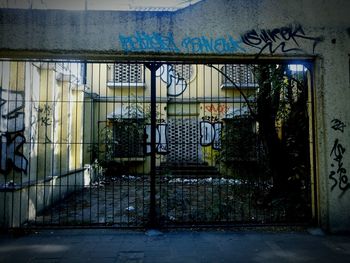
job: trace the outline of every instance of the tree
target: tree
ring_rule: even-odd
[[[310,176],[309,135],[309,120],[307,104],[308,97],[307,80],[305,71],[297,72],[290,72],[288,64],[263,64],[254,66],[252,69],[258,85],[255,96],[255,100],[248,100],[243,91],[231,80],[242,95],[249,110],[248,118],[257,124],[257,132],[256,136],[259,140],[258,145],[262,145],[266,169],[273,181],[273,186],[266,199],[266,203],[278,199],[282,200],[287,208],[288,212],[291,216],[295,216],[296,208],[299,214],[303,210],[302,214],[306,213],[307,210],[304,204],[309,204],[308,199]],[[239,133],[226,134],[223,145],[230,149],[225,151],[232,157],[237,146],[251,141],[249,132],[246,136],[242,135],[245,129],[241,129]],[[230,78],[225,73],[216,68],[227,78]],[[238,140],[234,145],[229,143]],[[236,138],[231,138],[231,136],[236,136]]]

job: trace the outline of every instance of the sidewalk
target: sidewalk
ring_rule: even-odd
[[[283,232],[273,233],[258,231],[216,231],[212,230],[202,231],[179,230],[161,233],[157,231],[125,231],[109,229],[67,229],[65,230],[41,230],[24,236],[16,237],[5,235],[0,235],[0,262],[16,263],[23,262],[45,263],[50,262],[97,262],[102,263],[106,262],[129,263],[169,263],[177,262],[181,263],[204,262],[212,263],[221,262],[338,262],[350,262],[350,236],[312,235],[307,232]]]

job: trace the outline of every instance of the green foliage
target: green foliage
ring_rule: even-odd
[[[254,124],[251,119],[243,117],[236,117],[233,119],[227,120],[225,123],[223,136],[222,141],[225,146],[223,150],[222,154],[224,158],[223,160],[228,162],[236,160],[240,160],[255,159],[255,153],[256,149],[255,147],[256,141],[255,143],[256,136],[254,132]]]
[[[258,83],[258,88],[255,94],[256,98],[253,102],[246,100],[245,102],[250,110],[249,115],[244,118],[236,118],[225,123],[225,128],[223,133],[222,152],[220,160],[233,170],[238,172],[236,176],[248,176],[254,180],[263,176],[269,176],[273,184],[271,189],[264,194],[263,200],[259,199],[259,204],[270,207],[283,203],[286,210],[286,216],[289,218],[306,215],[309,211],[310,173],[309,128],[309,120],[307,104],[308,94],[306,72],[290,72],[287,65],[266,64],[255,66],[253,71]],[[253,163],[254,157],[257,157],[255,164],[255,172]],[[252,125],[256,125],[256,132],[252,129]],[[256,175],[250,176],[249,172]]]
[[[119,115],[112,120],[100,123],[98,130],[98,138],[97,142],[93,144],[90,150],[92,154],[92,162],[103,168],[107,174],[113,167],[113,169],[117,167],[120,173],[126,174],[125,166],[123,162],[119,160],[116,162],[114,157],[136,157],[143,156],[143,149],[141,143],[143,141],[145,125],[150,122],[150,105],[148,105],[137,103],[131,103],[123,107],[123,112],[125,112],[127,117]]]

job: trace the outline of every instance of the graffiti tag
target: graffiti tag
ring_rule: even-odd
[[[217,122],[219,121],[219,117],[217,116],[203,116],[202,119],[204,121],[213,122]]]
[[[182,46],[187,53],[234,53],[240,51],[245,52],[244,48],[240,46],[239,42],[235,40],[232,36],[226,38],[222,37],[216,38],[210,38],[203,36],[199,37],[187,37],[182,40]]]
[[[343,160],[344,158],[344,154],[346,151],[345,147],[341,144],[339,139],[335,139],[330,155],[331,159],[332,157],[331,171],[329,175],[329,178],[332,182],[331,190],[332,192],[337,185],[344,194],[350,187],[350,183],[348,178],[346,169],[344,168],[344,164]],[[333,130],[343,132],[346,125],[338,119],[334,119],[331,123],[333,123],[332,128]]]
[[[337,119],[334,119],[330,122],[334,125],[331,126],[331,128],[336,131],[341,131],[343,134],[344,130],[344,129],[346,126],[343,122]]]
[[[5,133],[12,133],[22,131],[24,130],[24,113],[21,111],[24,107],[24,97],[23,92],[16,92],[3,89],[0,88],[0,132]]]
[[[138,52],[138,51],[169,52],[179,52],[179,50],[176,46],[174,39],[173,34],[169,32],[168,35],[163,35],[159,33],[154,32],[150,34],[143,32],[137,32],[133,35],[127,36],[119,35],[119,39],[123,50],[128,52],[129,51]]]
[[[187,86],[187,82],[184,77],[180,75],[180,73],[175,70],[174,66],[170,64],[165,64],[167,65],[162,65],[159,69],[158,68],[157,75],[161,77],[162,81],[166,83],[167,85],[167,95],[170,96],[179,96],[186,90]]]
[[[220,150],[221,148],[222,127],[224,125],[220,122],[216,122],[212,123],[207,121],[201,121],[200,124],[200,142],[201,146],[211,146],[216,150]]]
[[[0,157],[1,163],[0,168],[0,172],[6,174],[10,172],[12,168],[18,171],[26,172],[27,170],[28,162],[24,155],[20,151],[20,150],[25,142],[25,137],[17,134],[13,139],[10,139],[8,135],[1,135],[1,144]]]
[[[312,41],[313,53],[317,45],[317,44],[323,41],[323,37],[314,37],[306,35],[301,25],[297,24],[283,27],[279,27],[271,29],[251,30],[242,35],[242,39],[243,43],[249,46],[256,48],[260,50],[258,54],[259,56],[266,48],[272,56],[279,48],[283,53],[287,53],[293,51],[302,51],[300,44],[300,40]]]
[[[214,104],[210,104],[212,105],[207,105],[205,106],[205,110],[211,113],[226,113],[230,108],[229,106],[220,104],[216,105]]]
[[[154,52],[193,53],[234,53],[240,51],[245,52],[244,48],[240,46],[240,41],[235,40],[233,36],[221,37],[216,38],[203,36],[190,37],[186,37],[181,40],[179,46],[176,45],[173,33],[169,32],[166,34],[162,34],[158,32],[147,33],[145,32],[136,32],[132,35],[119,35],[119,39],[122,49],[127,52]]]
[[[165,122],[161,124],[157,124],[156,131],[156,153],[161,154],[166,154],[168,153],[168,149],[167,134],[168,126]],[[147,154],[151,153],[151,125],[146,125],[145,134],[146,132],[146,150],[145,150]]]
[[[24,114],[23,110],[24,106],[24,96],[23,92],[10,91],[0,88],[0,135],[1,139],[0,150],[0,173],[7,174],[13,169],[24,172],[26,173],[27,169],[28,161],[21,152],[21,150],[25,142],[25,137],[21,133],[24,129]]]

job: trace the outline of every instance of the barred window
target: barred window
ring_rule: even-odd
[[[229,64],[222,66],[221,71],[226,75],[222,75],[221,83],[222,87],[233,87],[236,85],[240,87],[252,88],[257,87],[253,73],[250,66],[249,65],[241,64]],[[233,80],[234,84],[232,82]]]
[[[108,66],[109,76],[108,82],[121,83],[125,84],[134,83],[140,83],[138,84],[144,83],[144,68],[142,64],[120,63],[116,63]]]
[[[163,82],[167,83],[169,80],[169,76],[172,76],[182,80],[186,81],[187,83],[193,80],[196,74],[195,68],[193,65],[187,64],[163,64],[159,70],[157,72],[158,76],[160,76]]]
[[[172,65],[175,75],[178,76],[176,75],[180,76],[187,81],[191,81],[194,76],[194,69],[192,65],[188,64],[174,64]]]

